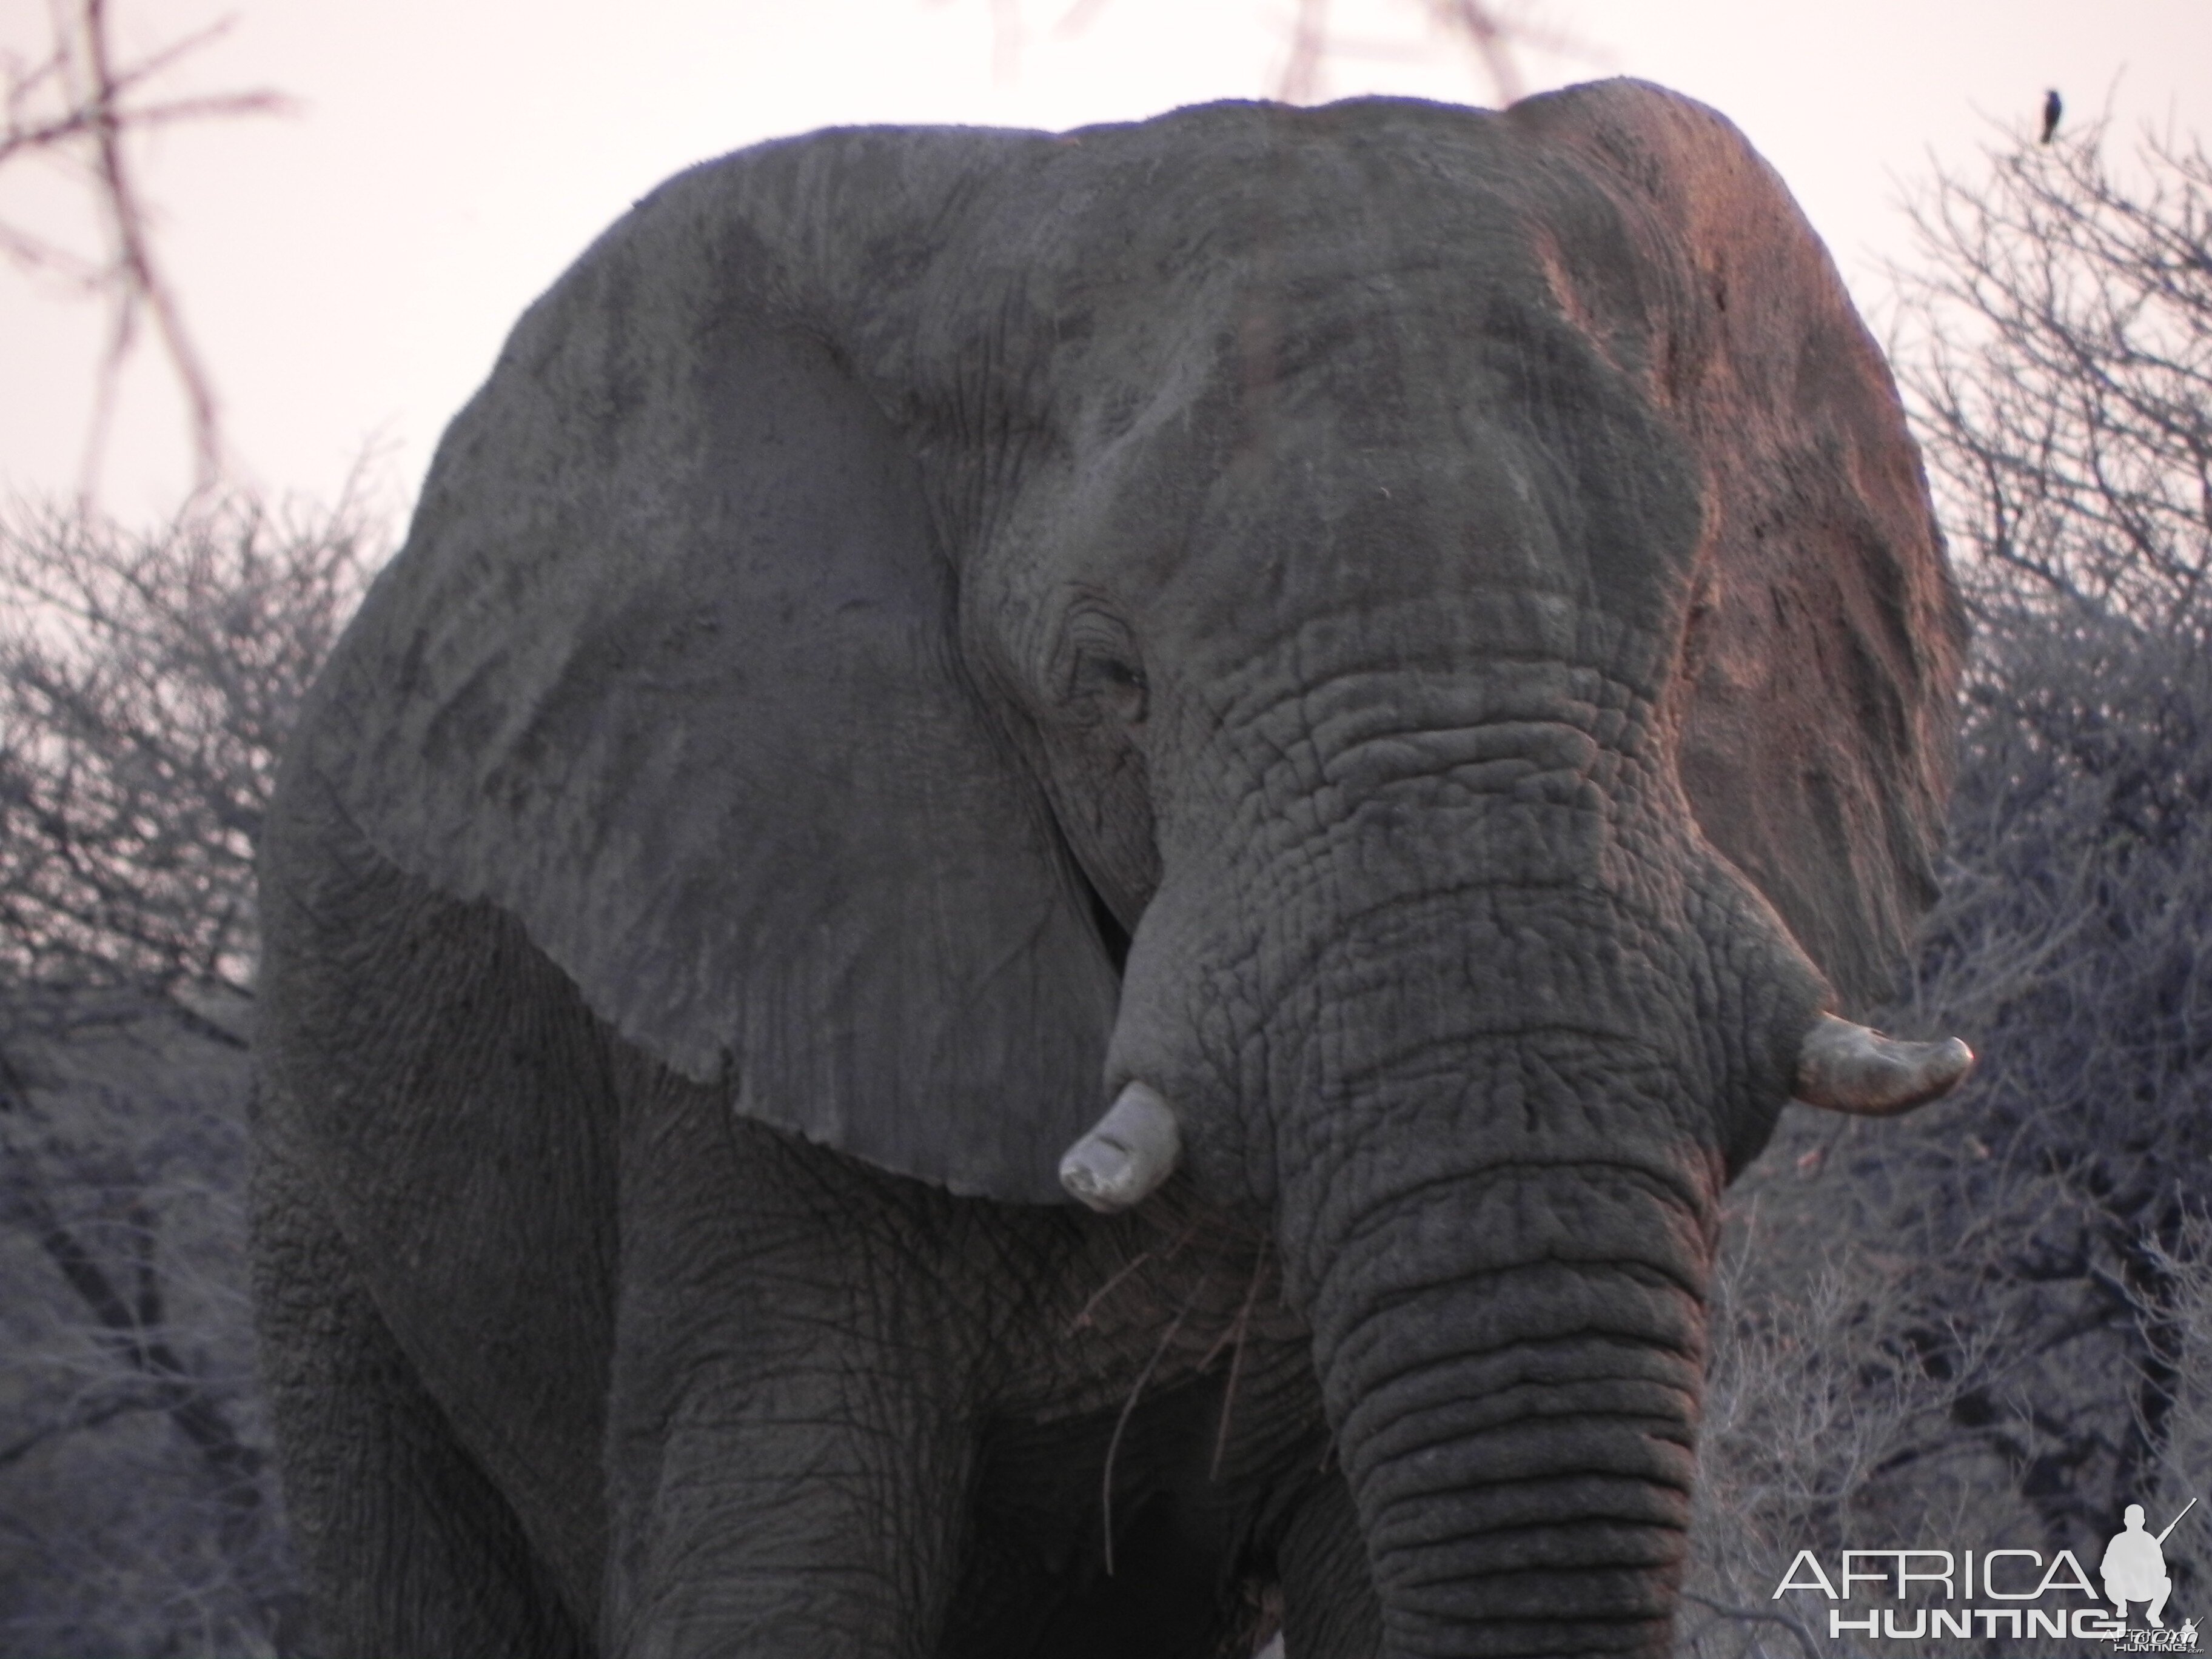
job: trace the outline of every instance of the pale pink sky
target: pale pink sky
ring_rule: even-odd
[[[267,490],[328,496],[372,443],[387,501],[409,500],[442,426],[483,377],[513,319],[598,231],[667,173],[758,139],[842,122],[949,122],[1057,128],[1141,116],[1206,98],[1258,95],[1279,56],[1291,0],[1110,0],[1077,39],[1053,36],[1071,0],[1024,0],[1027,39],[1015,78],[994,82],[989,0],[116,0],[128,35],[149,44],[235,11],[236,27],[179,82],[199,89],[266,84],[296,96],[296,115],[169,133],[148,152],[144,173],[188,315],[213,368],[240,471]],[[1551,0],[1541,17],[1602,51],[1599,60],[1528,59],[1533,87],[1627,72],[1701,97],[1737,121],[1794,189],[1866,305],[1881,301],[1881,258],[1911,256],[1897,201],[1936,158],[1970,167],[2003,122],[2024,129],[2051,84],[2081,119],[2110,106],[2124,138],[2148,120],[2188,136],[2212,131],[2212,3],[2203,0]],[[101,329],[98,313],[0,267],[0,492],[67,494],[75,487]],[[149,355],[131,373],[104,475],[104,500],[123,518],[141,520],[172,507],[190,476],[175,402]],[[1329,92],[1389,91],[1487,102],[1487,87],[1442,46],[1424,63],[1380,53],[1335,67]],[[1387,46],[1425,42],[1419,0],[1336,0],[1341,30]],[[69,198],[53,179],[0,173],[0,217],[61,226]],[[0,0],[0,49],[28,49],[46,0]]]

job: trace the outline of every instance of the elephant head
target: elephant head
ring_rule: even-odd
[[[1367,1544],[1391,1654],[1662,1647],[1684,1541],[1717,1194],[1793,1092],[1846,1109],[1893,1110],[1955,1079],[1963,1049],[1887,1043],[1840,1017],[1880,994],[1930,888],[1963,629],[1889,376],[1825,254],[1773,173],[1709,110],[1625,81],[1529,100],[1499,115],[1393,100],[1307,110],[1227,104],[1071,136],[859,128],[760,148],[686,173],[639,204],[527,316],[440,450],[410,536],[318,690],[305,752],[381,855],[453,894],[502,906],[623,1039],[756,1117],[888,1170],[991,1201],[1129,1206],[1178,1167],[1200,1201],[1270,1218]]]

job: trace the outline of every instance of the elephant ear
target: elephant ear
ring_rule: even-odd
[[[519,324],[489,381],[446,434],[404,550],[380,579],[319,689],[301,752],[382,856],[452,894],[505,908],[623,1037],[695,1080],[724,1082],[738,1109],[896,1172],[1006,1200],[1062,1202],[1055,1161],[1093,1120],[1118,983],[1042,795],[964,673],[955,644],[956,573],[938,540],[915,453],[851,362],[837,271],[882,280],[865,325],[889,337],[959,187],[1002,162],[1008,137],[861,131],[749,151],[672,180],[608,234]]]
[[[1890,374],[1826,253],[1782,183],[1728,121],[1704,106],[1638,82],[1612,81],[1522,102],[1511,118],[1583,155],[1614,206],[1609,222],[1565,228],[1551,274],[1570,314],[1615,365],[1637,374],[1687,441],[1702,481],[1703,529],[1674,696],[1679,772],[1704,835],[1759,886],[1845,1000],[1863,1010],[1893,994],[1896,969],[1935,890],[1966,631],[1923,473]],[[1626,234],[1636,253],[1600,246]]]

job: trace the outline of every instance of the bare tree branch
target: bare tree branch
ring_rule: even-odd
[[[94,406],[81,466],[80,495],[88,503],[94,493],[124,368],[148,321],[184,398],[198,488],[208,489],[220,474],[222,459],[218,405],[210,376],[155,247],[150,217],[131,161],[130,142],[138,132],[181,123],[281,112],[289,106],[277,94],[261,89],[142,102],[135,95],[153,81],[228,32],[228,19],[179,39],[132,62],[119,61],[114,47],[110,0],[52,0],[47,49],[28,65],[11,55],[0,58],[1,166],[37,157],[73,162],[89,182],[107,247],[97,256],[74,252],[21,228],[0,222],[0,252],[25,270],[57,275],[81,291],[105,297],[108,310],[107,340],[98,368]]]
[[[36,1003],[82,1002],[11,986],[0,999],[0,1269],[7,1273],[0,1313],[7,1385],[0,1397],[0,1510],[13,1536],[0,1572],[0,1647],[9,1651],[295,1651],[300,1600],[287,1552],[242,1295],[242,1055],[195,1042],[158,1010],[125,993],[96,994],[110,1016],[105,1037],[86,1022],[43,1019]]]
[[[1425,18],[1432,33],[1465,46],[1499,103],[1515,102],[1526,90],[1517,50],[1529,46],[1571,56],[1589,55],[1586,46],[1522,14],[1527,4],[1509,8],[1493,0],[1407,0],[1407,9]],[[1383,46],[1343,39],[1331,29],[1330,0],[1294,0],[1294,13],[1288,25],[1285,55],[1268,82],[1268,95],[1279,101],[1303,104],[1325,98],[1328,65],[1337,59],[1372,57],[1418,58],[1427,54],[1419,45]],[[992,0],[994,77],[1001,85],[1011,82],[1018,70],[1023,36],[1021,0]],[[1055,38],[1067,38],[1080,33],[1103,13],[1109,0],[1073,0],[1053,30]]]
[[[83,1408],[64,1419],[46,1424],[0,1446],[0,1471],[9,1468],[48,1443],[69,1435],[93,1431],[123,1415],[167,1410],[164,1401],[148,1395],[118,1396]]]

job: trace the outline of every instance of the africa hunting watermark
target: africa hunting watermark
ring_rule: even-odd
[[[1773,1590],[1772,1600],[1793,1591],[1814,1592],[1839,1605],[1829,1607],[1828,1637],[1905,1640],[1943,1638],[2099,1640],[2111,1643],[2116,1651],[2197,1652],[2199,1627],[2192,1618],[2169,1628],[2163,1617],[2173,1586],[2163,1557],[2164,1542],[2197,1502],[2193,1498],[2161,1533],[2149,1534],[2142,1505],[2128,1505],[2122,1530],[2112,1537],[2097,1565],[2101,1588],[2093,1583],[2072,1550],[2059,1550],[2047,1560],[2036,1550],[2011,1548],[1961,1552],[1926,1547],[1843,1550],[1832,1577],[1812,1550],[1800,1550]],[[1887,1598],[1905,1607],[1861,1605]],[[2130,1625],[2130,1608],[2139,1609],[2144,1623]],[[2065,1605],[2067,1597],[2085,1598],[2089,1605]]]

